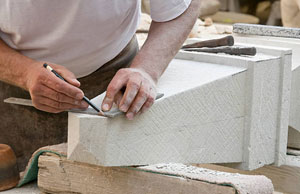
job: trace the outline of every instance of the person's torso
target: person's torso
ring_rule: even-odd
[[[94,71],[117,55],[127,44],[134,34],[138,24],[140,9],[140,0],[34,0],[0,0],[0,37],[11,47],[19,51],[23,54],[37,60],[47,61],[63,65],[80,77],[87,75]]]

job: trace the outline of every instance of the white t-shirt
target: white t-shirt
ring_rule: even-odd
[[[132,38],[137,28],[140,15],[140,8],[141,4],[140,0],[0,0],[0,36],[10,47],[19,51],[23,54],[34,59],[63,65],[73,72],[78,77],[83,77],[93,72],[119,54]],[[171,20],[182,14],[189,6],[191,0],[150,0],[152,20],[162,22]]]

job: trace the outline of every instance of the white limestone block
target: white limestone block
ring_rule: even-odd
[[[282,84],[280,77],[284,68],[281,58],[268,55],[260,54],[254,57],[243,57],[202,53],[194,53],[180,52],[177,57],[178,59],[174,59],[160,80],[157,91],[166,95],[157,101],[149,111],[139,116],[133,121],[126,120],[124,116],[112,118],[74,113],[69,113],[68,158],[72,160],[106,166],[120,166],[152,164],[166,162],[193,163],[241,163],[243,169],[252,169],[275,162],[276,155],[277,137],[280,110],[280,88]],[[102,95],[92,101],[101,105]]]
[[[280,165],[285,163],[287,139],[288,117],[289,110],[290,88],[291,77],[290,73],[291,65],[291,50],[285,49],[266,47],[257,47],[258,55],[254,58],[259,61],[252,63],[248,63],[247,67],[247,78],[246,85],[248,85],[246,99],[246,115],[244,141],[244,147],[245,145],[243,163],[236,165],[236,167],[244,169],[253,169],[266,164],[275,164]],[[184,54],[183,58],[186,59],[202,61],[206,57],[199,53],[199,55]],[[218,62],[224,61],[228,65],[245,67],[241,62],[237,63],[229,62],[224,58],[219,57]],[[279,60],[276,62],[271,60],[267,61],[260,59],[258,59],[266,54],[271,55]],[[207,55],[207,60],[211,62],[217,60],[211,56]]]
[[[289,126],[290,126],[298,131],[300,137],[300,39],[288,38],[284,38],[267,36],[261,37],[263,36],[245,35],[235,34],[234,37],[237,43],[238,42],[243,42],[243,43],[259,45],[272,46],[280,47],[281,49],[285,48],[288,49],[292,49],[293,54],[292,57],[292,78],[290,103],[289,122]],[[278,53],[273,53],[273,55],[275,54],[276,55]],[[299,140],[298,139],[300,145],[300,138]]]

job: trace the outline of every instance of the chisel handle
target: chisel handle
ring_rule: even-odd
[[[191,44],[186,45],[182,47],[182,49],[191,48],[197,48],[210,47],[208,48],[223,46],[233,46],[234,44],[234,40],[233,36],[228,36],[218,39],[207,40],[205,41],[201,41]]]

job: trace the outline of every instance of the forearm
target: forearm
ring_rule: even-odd
[[[0,80],[5,82],[22,88],[28,90],[28,89],[26,85],[26,78],[27,70],[33,62],[33,60],[23,55],[11,48],[7,45],[0,39]]]
[[[145,43],[138,54],[135,58],[131,66],[132,68],[136,68],[141,69],[145,71],[156,81],[158,80],[172,59],[173,59],[190,32],[199,14],[200,0],[192,0],[192,1],[188,9],[181,15],[175,19],[167,22],[152,22],[149,32],[148,37]]]

